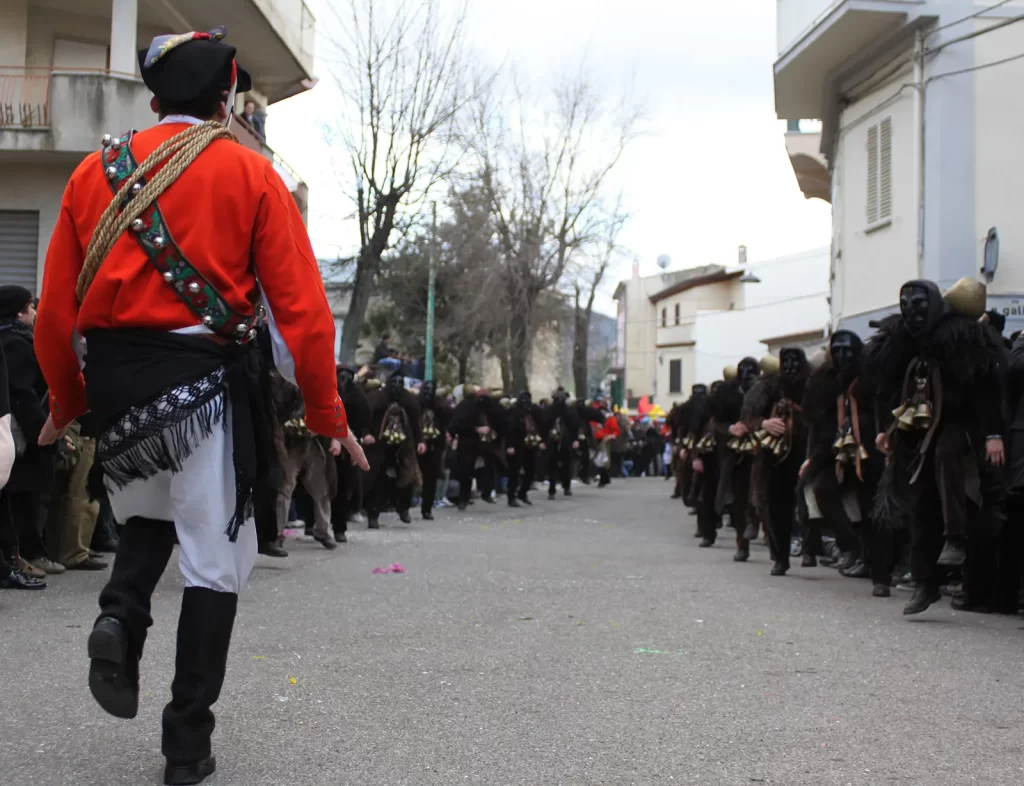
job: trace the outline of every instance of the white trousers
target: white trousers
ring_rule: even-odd
[[[855,489],[848,487],[844,487],[841,492],[841,500],[844,511],[851,523],[859,523],[862,518],[859,499]],[[813,520],[823,518],[815,489],[810,486],[804,488],[805,501],[807,506],[809,519]]]
[[[174,522],[179,543],[179,567],[187,587],[202,587],[221,592],[239,593],[246,586],[257,555],[257,535],[254,521],[249,518],[241,528],[236,542],[231,542],[226,533],[236,502],[230,409],[229,403],[225,407],[224,423],[215,425],[212,434],[196,447],[179,472],[162,471],[150,478],[133,481],[123,488],[106,483],[114,518],[123,523],[133,516]]]

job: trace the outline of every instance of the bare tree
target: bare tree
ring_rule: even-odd
[[[527,389],[527,371],[532,342],[537,328],[536,310],[541,294],[554,289],[562,279],[573,256],[597,238],[603,225],[601,206],[606,183],[635,132],[639,111],[626,105],[610,109],[583,71],[554,88],[550,107],[533,107],[517,84],[513,86],[511,103],[481,101],[476,104],[474,145],[481,189],[487,196],[503,259],[502,294],[507,303],[508,359],[511,385],[515,390]]]
[[[497,298],[498,252],[491,228],[487,202],[477,190],[468,189],[461,192],[451,191],[448,202],[450,217],[438,226],[435,240],[428,229],[422,229],[406,238],[381,265],[380,282],[389,327],[397,332],[405,349],[420,353],[424,351],[427,308],[430,245],[436,242],[436,263],[435,358],[451,360],[458,367],[458,381],[466,382],[473,350],[494,346],[505,327],[502,303]]]
[[[392,243],[394,235],[422,205],[424,195],[438,183],[447,179],[457,164],[464,146],[453,131],[457,116],[477,94],[474,89],[489,82],[472,73],[472,60],[465,48],[465,23],[468,0],[463,1],[454,15],[442,14],[440,0],[348,0],[349,22],[337,17],[348,34],[344,40],[334,41],[337,56],[330,73],[340,92],[339,115],[324,131],[330,140],[338,140],[346,148],[354,181],[354,199],[361,240],[352,285],[350,309],[342,331],[341,358],[351,362],[358,346],[360,329],[380,269],[382,257]]]
[[[620,249],[617,243],[617,238],[628,217],[621,209],[622,199],[621,194],[616,207],[607,217],[605,228],[606,233],[603,245],[596,257],[586,259],[573,276],[572,285],[574,316],[573,325],[574,333],[572,367],[576,396],[582,398],[588,395],[590,323],[595,300],[610,265]]]

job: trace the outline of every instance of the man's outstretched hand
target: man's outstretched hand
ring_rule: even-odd
[[[362,447],[357,440],[351,430],[350,430],[347,436],[339,440],[342,448],[349,454],[353,463],[364,471],[369,471],[369,465]]]
[[[40,433],[37,441],[39,446],[46,446],[54,444],[58,440],[64,437],[68,428],[58,429],[55,425],[51,414],[47,419]]]

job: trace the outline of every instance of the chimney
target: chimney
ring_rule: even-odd
[[[637,281],[640,277],[639,268],[640,270],[640,263],[639,259],[635,259],[633,263],[632,270],[632,278]]]
[[[738,249],[738,265],[743,266],[747,264],[747,247],[744,245],[740,245]]]

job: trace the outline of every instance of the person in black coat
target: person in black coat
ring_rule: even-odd
[[[542,414],[539,406],[532,403],[532,397],[529,391],[524,391],[518,397],[515,403],[508,410],[509,425],[506,440],[506,451],[508,455],[508,505],[517,508],[521,502],[531,506],[528,493],[536,475],[536,460],[538,450],[543,448],[543,440],[541,434]]]
[[[421,515],[424,520],[434,520],[432,511],[436,497],[438,481],[443,471],[448,431],[452,419],[453,411],[446,401],[438,399],[436,383],[432,379],[424,382],[421,388],[419,398],[422,440],[426,447],[426,451],[418,456],[422,480],[422,488]]]
[[[487,389],[468,386],[465,397],[455,408],[449,428],[457,454],[459,491],[458,509],[464,511],[470,502],[471,487],[478,458],[483,465],[479,483],[482,501],[494,504],[493,493],[494,470],[496,461],[496,448],[503,440],[507,423],[506,414],[498,402],[491,398]]]
[[[811,374],[804,393],[803,408],[808,430],[806,459],[801,467],[797,495],[799,515],[804,533],[802,566],[814,567],[821,552],[821,533],[826,526],[830,528],[843,552],[857,554],[857,560],[841,568],[842,574],[851,577],[872,577],[874,597],[888,597],[895,552],[894,532],[875,526],[870,516],[873,499],[884,464],[884,458],[875,445],[874,391],[870,387],[870,380],[862,375],[863,345],[856,333],[840,329],[830,337],[829,359]]]
[[[0,286],[0,342],[5,356],[8,374],[8,389],[12,418],[24,440],[23,449],[15,460],[5,492],[7,502],[0,514],[10,517],[18,537],[20,554],[25,561],[50,566],[41,525],[44,518],[40,515],[43,497],[52,491],[55,472],[56,451],[54,447],[41,447],[36,443],[48,416],[47,386],[35,356],[33,340],[33,327],[35,319],[35,302],[32,294],[22,286]]]
[[[943,295],[934,281],[910,280],[900,290],[900,314],[885,319],[865,347],[865,371],[872,377],[879,417],[877,445],[888,458],[879,482],[873,513],[874,522],[893,530],[910,530],[911,569],[916,589],[903,614],[919,614],[941,598],[939,586],[949,568],[965,568],[970,547],[972,555],[967,570],[979,568],[977,557],[991,554],[1002,513],[1005,418],[1005,379],[1009,358],[1001,338],[981,321],[985,297],[983,284],[964,278]]]
[[[546,447],[549,465],[549,499],[555,499],[558,484],[560,483],[566,496],[572,496],[571,484],[573,456],[580,446],[579,440],[580,424],[575,408],[569,407],[566,395],[563,391],[558,391],[554,395],[550,406],[544,416],[543,436]]]
[[[405,388],[403,376],[393,372],[384,386],[369,397],[371,420],[370,433],[363,439],[370,468],[366,478],[367,495],[365,501],[369,529],[379,529],[379,512],[391,504],[403,523],[411,523],[408,510],[413,490],[421,481],[417,457],[427,452],[421,433],[420,409],[417,397]]]
[[[337,485],[336,493],[331,503],[331,521],[336,541],[340,543],[347,542],[347,525],[351,514],[361,495],[363,479],[361,470],[353,464],[347,452],[343,451],[341,455],[334,457],[336,467]],[[367,438],[370,434],[371,416],[369,401],[366,391],[355,379],[355,370],[349,366],[343,365],[338,367],[337,374],[339,392],[348,417],[349,427],[358,439],[369,448]]]
[[[19,567],[17,534],[11,517],[5,512],[0,518],[0,588],[19,589],[44,589],[47,585],[44,579],[28,576]],[[15,449],[11,426],[11,417],[7,373],[2,344],[0,344],[0,490],[5,487],[15,459]],[[7,512],[9,502],[5,493],[0,493],[0,508]]]

